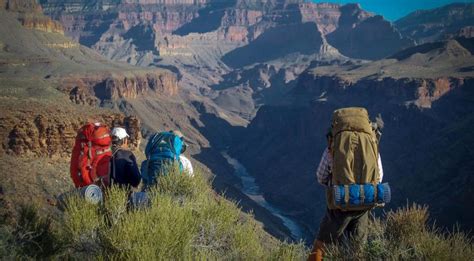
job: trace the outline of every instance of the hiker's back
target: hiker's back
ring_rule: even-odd
[[[130,150],[126,149],[119,148],[114,150],[113,156],[111,160],[111,179],[112,183],[118,185],[122,187],[137,187],[141,180],[141,176],[137,165],[135,156]]]
[[[163,175],[167,175],[170,170],[169,168],[176,164],[182,169],[179,159],[183,146],[183,140],[172,132],[164,132],[156,133],[150,137],[150,138],[145,149],[146,160],[142,162],[141,170],[143,181],[146,187],[154,185],[158,176]]]
[[[104,186],[108,186],[109,164],[112,153],[110,148],[111,144],[110,130],[107,126],[99,123],[90,123],[83,126],[78,132],[76,138],[75,143],[71,157],[70,170],[71,177],[74,183],[75,187],[84,187],[93,184]]]
[[[371,183],[375,184],[379,181],[378,158],[378,142],[369,119],[367,111],[363,108],[345,108],[337,110],[333,113],[333,125],[332,130],[333,138],[331,150],[333,158],[332,177],[332,181],[334,185],[362,184]]]
[[[332,170],[331,187],[327,192],[328,205],[329,209],[360,210],[369,209],[373,207],[376,200],[377,192],[377,185],[380,180],[380,175],[378,163],[378,139],[370,121],[366,109],[362,108],[351,107],[337,110],[333,112],[331,153],[332,159]],[[366,195],[368,200],[370,196],[372,202],[363,202]],[[343,189],[340,192],[336,187]],[[341,195],[345,195],[341,200]]]

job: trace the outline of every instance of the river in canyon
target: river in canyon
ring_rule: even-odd
[[[233,158],[225,151],[222,154],[229,164],[233,166],[234,170],[234,175],[238,177],[241,181],[242,185],[242,192],[248,196],[251,199],[261,206],[266,209],[275,216],[282,220],[285,227],[287,227],[291,234],[291,238],[296,241],[301,240],[303,236],[303,232],[298,224],[288,216],[284,215],[283,211],[268,202],[263,195],[259,187],[256,182],[255,178],[249,174],[244,166],[237,160]]]

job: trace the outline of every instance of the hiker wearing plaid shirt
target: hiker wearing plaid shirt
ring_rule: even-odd
[[[319,230],[312,250],[308,260],[322,260],[324,244],[328,244],[335,241],[338,241],[346,234],[357,236],[360,242],[364,242],[367,238],[368,220],[368,210],[356,211],[344,211],[337,209],[331,209],[327,208],[326,213],[321,222]],[[331,186],[332,173],[331,169],[333,164],[331,151],[332,137],[331,131],[330,129],[326,135],[328,145],[325,149],[322,155],[316,174],[318,183],[326,187]],[[380,178],[379,182],[382,182],[383,171],[380,154],[378,156],[378,163]]]

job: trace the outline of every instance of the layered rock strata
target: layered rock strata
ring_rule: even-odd
[[[68,94],[71,101],[76,104],[99,105],[105,101],[113,102],[119,99],[134,99],[140,96],[173,96],[178,94],[178,87],[176,77],[169,73],[164,73],[149,71],[145,72],[127,73],[102,73],[82,75],[71,75],[60,78],[60,90]]]
[[[112,128],[116,126],[125,127],[130,136],[130,144],[132,149],[137,149],[141,142],[140,121],[135,117],[126,117],[120,114],[105,114],[81,116],[71,115],[65,112],[55,113],[54,116],[48,113],[41,113],[30,111],[25,111],[19,116],[2,116],[0,129],[2,130],[1,137],[3,138],[2,143],[2,152],[8,154],[18,156],[51,157],[66,157],[70,156],[78,130],[83,125],[87,122],[101,122]]]

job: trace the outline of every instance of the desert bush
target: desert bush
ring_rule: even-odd
[[[426,223],[428,220],[429,215],[427,206],[422,206],[415,204],[410,205],[412,206],[408,206],[397,209],[397,211],[391,211],[386,214],[386,230],[387,236],[390,240],[403,242],[411,244],[418,240],[418,238],[426,232],[427,228]]]
[[[111,187],[105,194],[104,204],[92,205],[73,193],[66,200],[66,208],[64,214],[57,223],[52,223],[52,219],[38,215],[34,207],[27,206],[21,207],[16,220],[10,225],[0,224],[0,259],[54,259],[159,260],[164,259],[185,260],[305,260],[309,251],[303,243],[296,244],[278,241],[267,234],[251,215],[243,213],[234,203],[214,193],[205,179],[197,173],[195,177],[184,176],[176,171],[167,176],[159,177],[157,186],[148,190],[151,202],[148,208],[133,209],[128,204],[128,191],[118,187]],[[428,207],[414,204],[387,213],[381,218],[371,217],[367,242],[363,243],[349,239],[341,243],[326,246],[326,259],[333,260],[471,260],[474,253],[471,238],[457,230],[447,232],[428,224]]]
[[[152,191],[156,193],[162,194],[166,194],[180,199],[188,198],[192,199],[202,195],[207,196],[206,193],[209,192],[208,187],[204,179],[200,178],[196,178],[181,174],[177,165],[168,167],[171,170],[169,174],[158,177],[156,187]]]
[[[113,225],[117,223],[123,216],[127,211],[128,195],[127,191],[115,185],[106,191],[105,196],[104,206],[102,209],[103,213],[102,214],[106,217],[106,221],[109,225]]]
[[[181,259],[186,255],[189,250],[188,245],[192,238],[194,224],[191,208],[181,205],[168,196],[165,196],[155,199],[155,204],[150,209],[137,211],[132,211],[128,213],[117,223],[101,230],[101,234],[102,244],[105,250],[102,254],[108,259],[143,259],[147,260],[159,258],[176,258]]]
[[[14,242],[11,231],[7,225],[3,224],[0,227],[0,259],[5,260],[10,260],[15,259],[16,253],[16,249],[13,245]]]
[[[156,186],[147,190],[152,204],[147,208],[135,209],[127,208],[127,191],[114,186],[106,192],[104,205],[92,205],[77,197],[69,198],[63,220],[58,227],[62,230],[61,236],[67,243],[60,257],[82,258],[86,252],[91,257],[99,259],[140,260],[171,259],[185,260],[192,259],[246,259],[280,259],[291,260],[303,258],[306,254],[303,244],[295,246],[272,239],[254,219],[251,215],[242,213],[236,204],[214,193],[205,179],[198,173],[193,177],[181,174],[176,168],[167,175],[159,177]]]
[[[428,260],[472,260],[474,253],[472,242],[464,233],[458,231],[448,232],[443,232],[433,227],[430,232],[424,233],[419,238],[412,246],[414,250],[414,258]]]
[[[100,243],[99,230],[105,228],[105,219],[101,214],[100,205],[91,204],[76,194],[73,194],[66,199],[66,209],[62,221],[58,225],[60,237],[67,250],[74,255],[82,255],[82,254],[94,256],[101,252]]]
[[[387,213],[380,219],[372,216],[369,227],[368,240],[361,247],[357,247],[360,242],[354,242],[354,239],[349,239],[341,243],[328,245],[326,248],[326,256],[330,259],[353,260],[471,260],[474,254],[472,241],[470,237],[457,230],[450,232],[446,232],[427,224],[429,212],[427,206],[421,206],[416,204],[412,204]]]
[[[269,260],[305,260],[309,254],[309,251],[303,242],[297,243],[291,243],[283,242],[276,248],[274,248],[270,256]]]
[[[2,224],[0,227],[0,257],[3,259],[37,259],[50,257],[56,253],[60,247],[60,243],[52,227],[51,220],[49,217],[43,217],[39,215],[36,207],[32,205],[21,205],[19,208],[18,215],[12,224]]]

